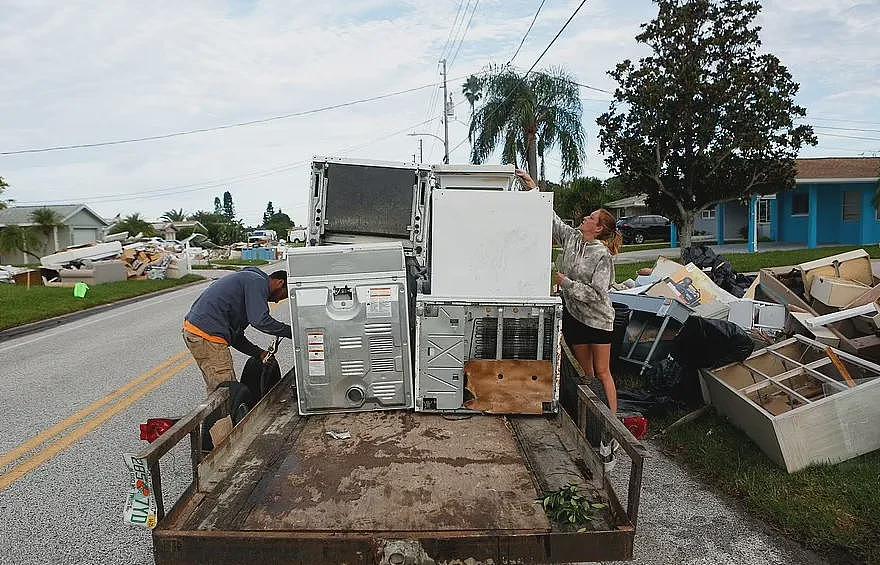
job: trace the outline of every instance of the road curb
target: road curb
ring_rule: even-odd
[[[206,277],[202,280],[188,283],[105,304],[74,312],[10,328],[0,331],[0,343],[49,328],[75,321],[116,308],[165,294],[170,293],[207,282],[211,283],[212,279]]]

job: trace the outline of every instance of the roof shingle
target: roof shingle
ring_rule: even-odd
[[[854,179],[877,178],[880,174],[880,158],[873,157],[869,158],[845,158],[836,157],[832,158],[815,158],[797,159],[797,180],[816,179]]]

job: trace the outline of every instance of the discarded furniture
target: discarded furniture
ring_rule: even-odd
[[[102,243],[75,248],[70,248],[64,251],[45,256],[40,259],[41,264],[45,267],[52,267],[56,268],[74,261],[81,261],[87,259],[95,260],[118,256],[122,251],[122,244],[116,240],[112,242]]]
[[[742,300],[729,304],[729,313],[728,320],[747,330],[754,329],[758,330],[781,331],[786,325],[786,310],[784,306],[774,303],[750,300]]]
[[[813,340],[799,335],[755,352],[744,361],[700,372],[708,399],[718,411],[748,435],[772,461],[793,472],[814,464],[843,461],[880,448],[880,427],[876,424],[880,399],[880,366]]]
[[[657,297],[619,292],[610,292],[612,302],[626,305],[633,311],[624,340],[622,350],[626,352],[620,359],[642,366],[640,374],[650,367],[668,329],[677,332],[694,311],[673,298]],[[673,323],[671,329],[670,319]]]
[[[810,289],[810,294],[812,298],[829,307],[843,308],[853,301],[862,296],[872,288],[868,285],[860,282],[833,276],[818,276],[813,279]]]
[[[110,261],[98,261],[91,263],[90,268],[74,269],[59,269],[59,274],[62,282],[61,286],[72,286],[79,282],[83,282],[91,286],[105,283],[123,281],[127,279],[127,273],[124,263],[118,260]]]
[[[796,265],[803,278],[805,294],[810,294],[814,281],[819,277],[835,277],[858,282],[869,286],[874,284],[869,253],[862,249],[851,251]]]
[[[880,361],[880,337],[859,327],[857,318],[853,318],[830,323],[825,326],[839,341],[839,347],[844,351],[871,361]],[[815,317],[819,314],[800,296],[793,290],[787,287],[778,277],[782,276],[788,268],[776,268],[772,269],[763,269],[759,272],[758,284],[755,292],[756,298],[769,300],[786,306],[790,312],[805,312],[811,317]],[[867,293],[874,293],[873,288]]]

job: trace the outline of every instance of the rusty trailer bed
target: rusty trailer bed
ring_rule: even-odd
[[[233,431],[229,438],[205,459],[193,450],[194,482],[152,531],[156,564],[319,563],[440,563],[471,558],[479,562],[545,563],[631,559],[644,451],[634,439],[623,447],[633,454],[628,508],[623,510],[577,425],[563,412],[557,417],[444,416],[400,411],[312,416],[300,416],[290,378],[285,378]],[[574,482],[608,505],[596,530],[566,533],[552,526],[537,499],[540,494]],[[194,446],[200,445],[200,422],[212,411],[222,410],[225,399],[212,397],[142,454],[150,463],[155,491],[162,498],[158,458],[188,433]],[[581,386],[582,425],[586,426],[587,414],[601,410],[589,390]],[[350,434],[350,439],[335,439],[329,432]]]

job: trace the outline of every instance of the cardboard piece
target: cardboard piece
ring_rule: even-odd
[[[696,308],[718,302],[728,304],[738,301],[736,297],[720,288],[701,270],[692,263],[690,263],[676,271],[651,287],[645,294],[649,296],[673,298],[690,307]],[[657,260],[661,273],[665,273],[672,266],[667,263],[677,264],[671,261],[663,261]],[[721,308],[712,308],[711,310],[721,310]]]

